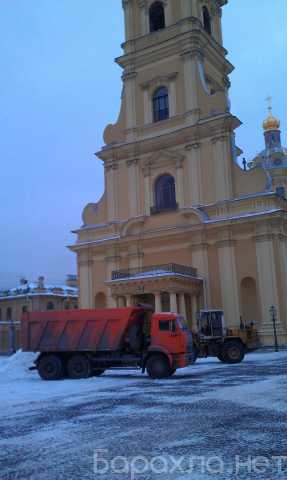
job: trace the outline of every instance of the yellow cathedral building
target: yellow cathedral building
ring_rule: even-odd
[[[191,326],[196,327],[196,314],[202,308],[223,308],[226,322],[230,328],[254,322],[264,345],[273,343],[273,329],[269,308],[274,305],[277,310],[277,330],[280,343],[287,344],[287,152],[281,145],[280,122],[272,116],[272,110],[264,123],[265,149],[247,167],[241,168],[236,161],[242,152],[235,144],[235,131],[242,123],[230,112],[229,91],[230,86],[229,75],[233,70],[222,41],[222,9],[228,0],[123,0],[125,27],[125,39],[122,56],[116,60],[123,70],[123,90],[120,113],[116,124],[107,126],[104,133],[105,145],[97,155],[105,165],[105,191],[99,202],[87,204],[83,212],[83,226],[76,231],[77,241],[71,248],[77,255],[81,308],[127,306],[141,302],[152,303],[157,311],[171,311],[183,314]]]

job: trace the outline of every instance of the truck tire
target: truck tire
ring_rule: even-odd
[[[222,363],[226,363],[226,361],[222,351],[217,355],[217,357]]]
[[[69,358],[67,365],[67,369],[68,377],[72,379],[79,379],[88,378],[92,376],[92,366],[90,360],[86,355],[82,354],[76,354]]]
[[[58,380],[63,378],[64,374],[64,370],[63,363],[60,357],[56,355],[52,354],[41,355],[37,365],[39,374],[41,379],[50,381],[51,380]]]
[[[150,378],[156,379],[160,379],[169,377],[172,373],[172,369],[171,368],[168,360],[164,355],[158,354],[153,354],[148,358],[146,366],[147,372]]]
[[[229,341],[224,344],[223,347],[221,354],[223,358],[223,363],[234,364],[241,363],[245,356],[245,348],[243,344],[239,341],[233,340],[235,341]]]

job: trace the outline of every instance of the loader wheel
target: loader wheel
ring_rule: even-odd
[[[38,370],[40,377],[44,380],[58,380],[64,377],[64,369],[63,364],[61,358],[56,355],[48,354],[50,355],[44,355],[39,359],[38,364]]]
[[[69,378],[74,379],[79,379],[88,378],[92,376],[92,368],[91,363],[88,357],[84,355],[80,354],[76,355],[73,355],[69,360],[67,366],[67,371]]]
[[[105,371],[105,369],[95,369],[94,371],[93,369],[92,376],[101,376]]]
[[[237,341],[230,341],[226,343],[223,345],[222,355],[224,358],[223,362],[230,364],[232,364],[241,363],[244,358],[245,354],[245,348],[243,344],[241,342]]]
[[[160,379],[169,377],[171,374],[172,370],[169,363],[168,359],[163,355],[158,354],[154,354],[148,358],[146,366],[147,372],[150,378],[156,379]]]

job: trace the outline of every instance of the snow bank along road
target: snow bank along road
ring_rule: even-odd
[[[86,479],[119,480],[123,479],[205,480],[210,478],[227,479],[287,479],[287,473],[287,352],[248,355],[242,364],[233,366],[222,364],[216,360],[201,360],[195,365],[179,372],[169,380],[153,381],[137,372],[109,372],[99,378],[78,381],[42,382],[36,372],[28,372],[26,368],[32,364],[32,355],[19,352],[8,359],[0,359],[0,480],[70,480]]]

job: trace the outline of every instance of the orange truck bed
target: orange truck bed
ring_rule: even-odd
[[[133,308],[104,309],[92,310],[69,310],[57,312],[56,311],[27,313],[23,315],[21,326],[21,344],[23,351],[42,352],[97,351],[115,351],[119,349],[125,333],[130,325],[137,319],[139,315],[144,313],[143,309],[139,307]]]

